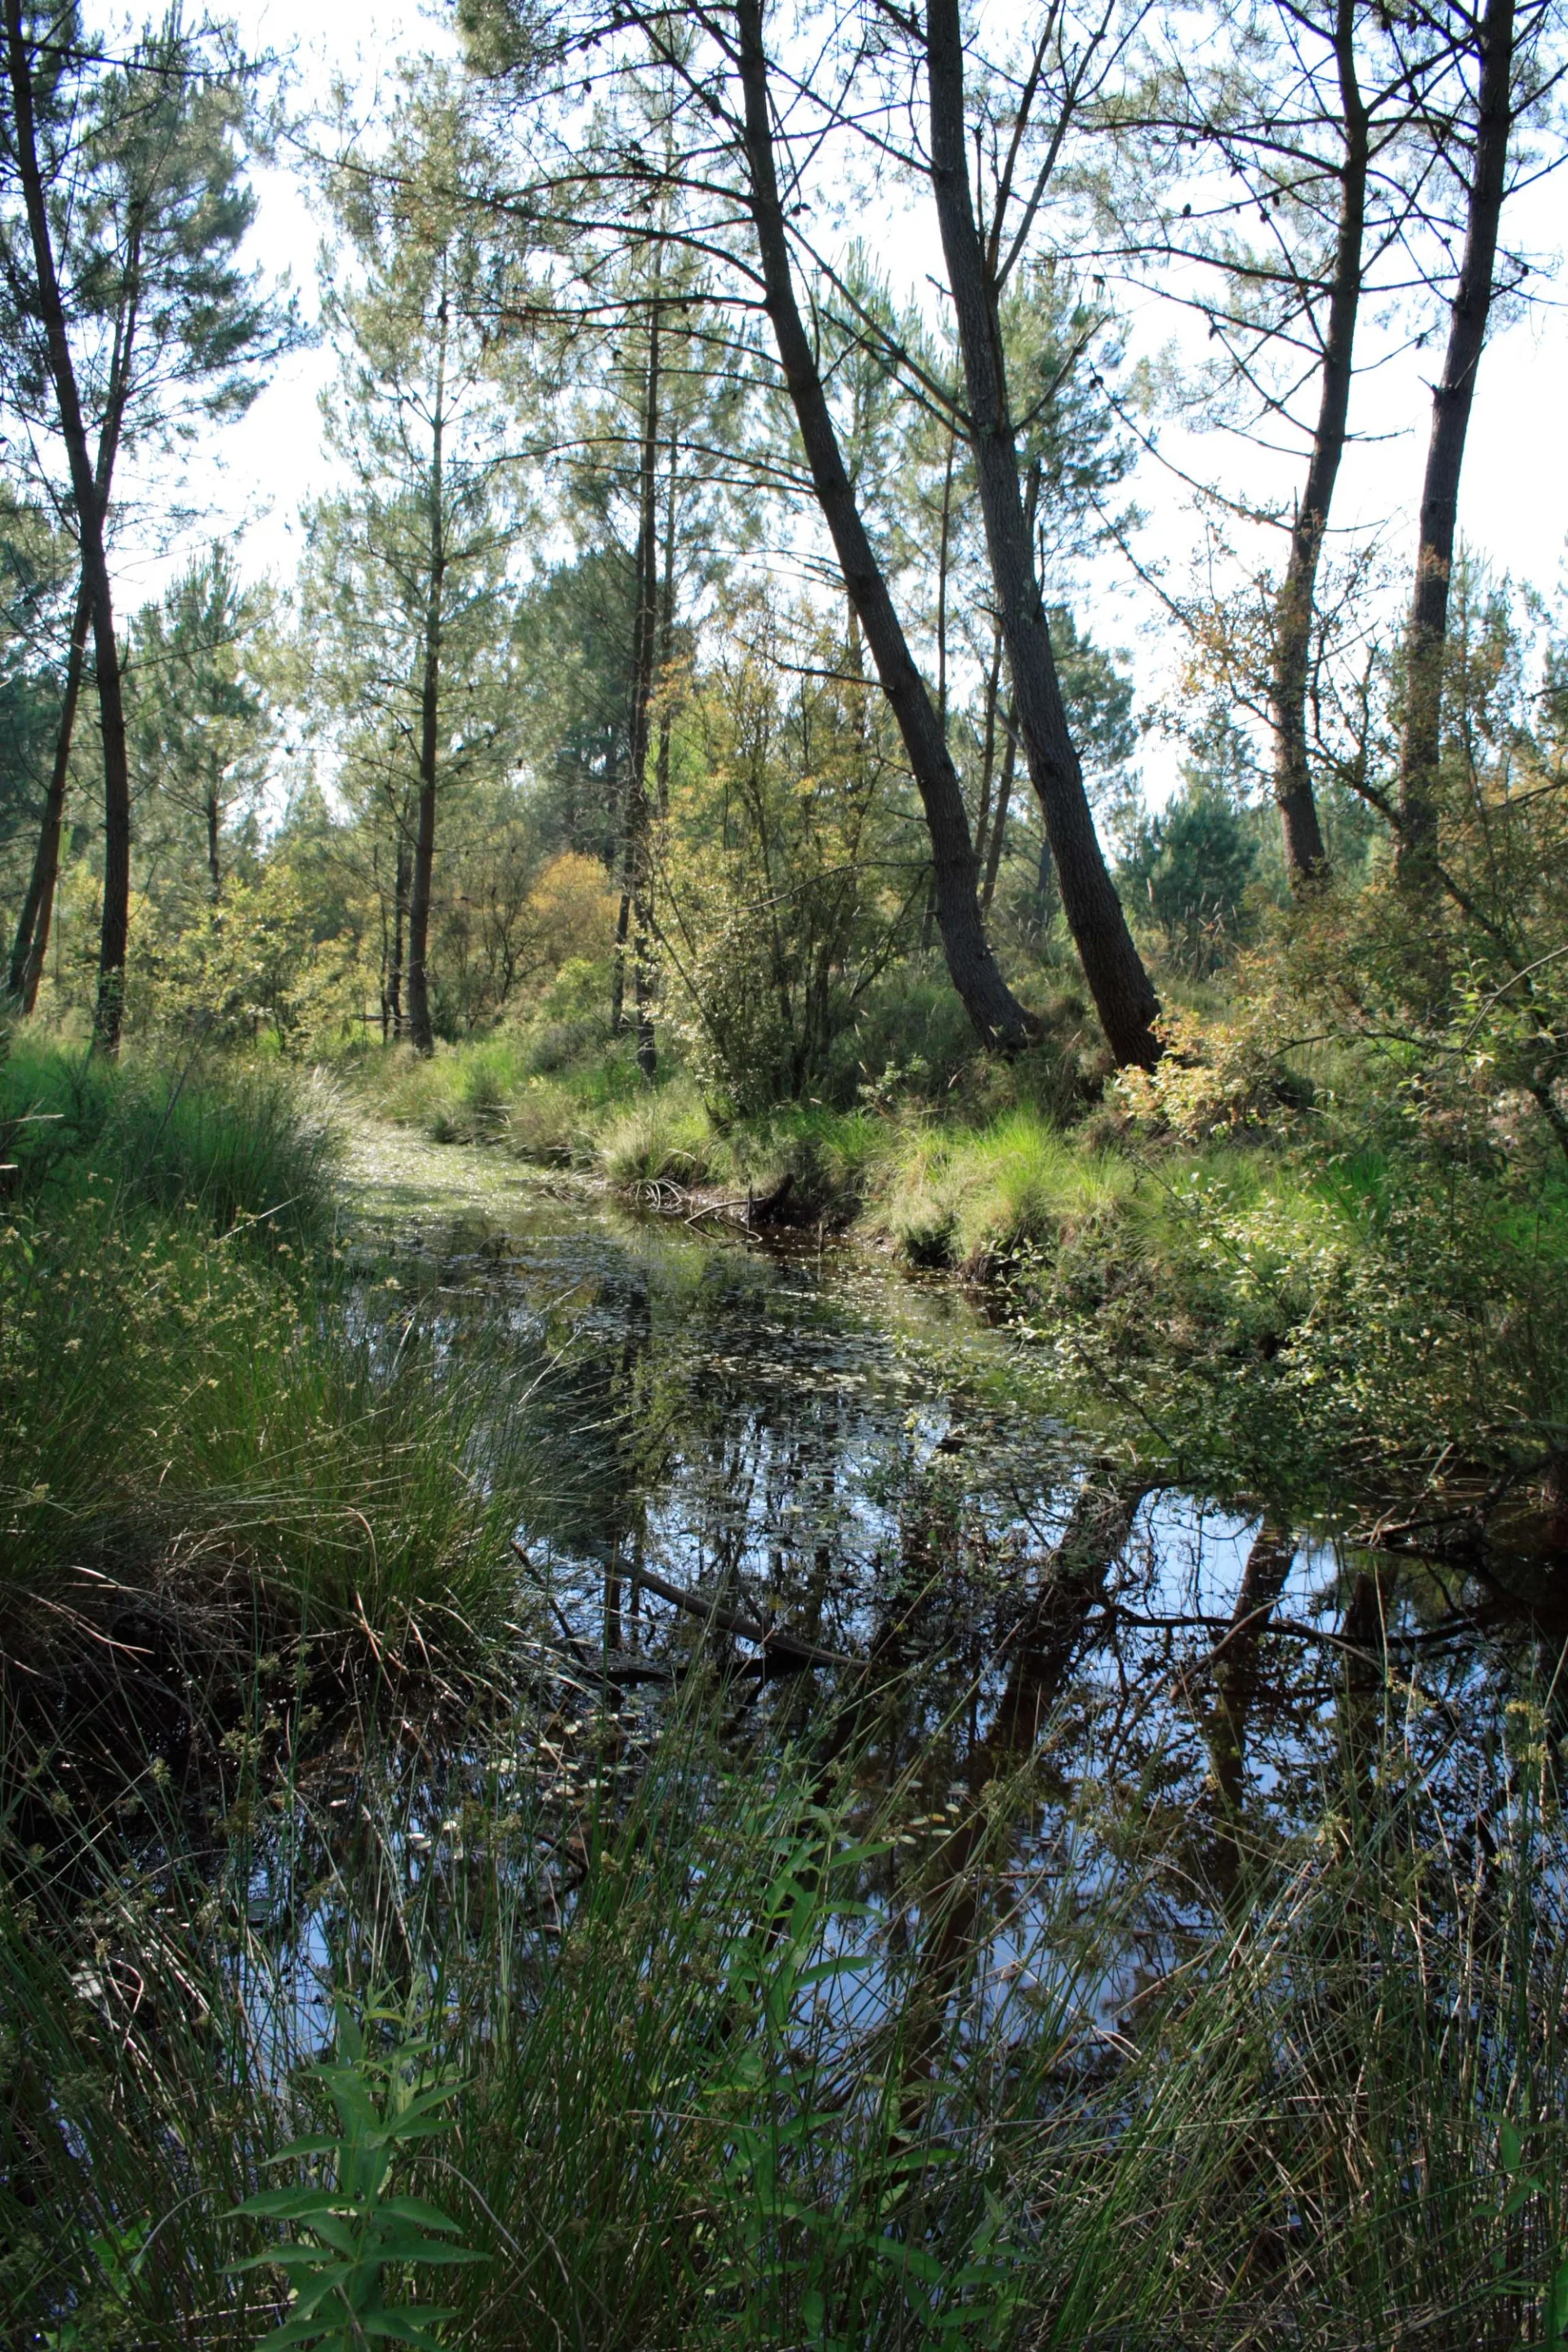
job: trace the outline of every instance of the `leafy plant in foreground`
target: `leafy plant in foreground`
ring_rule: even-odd
[[[445,2109],[461,2086],[443,2074],[428,2074],[429,2040],[406,2034],[404,2011],[368,2002],[363,2023],[342,2000],[337,2005],[337,2059],[304,2071],[325,2086],[338,2115],[339,2133],[300,2137],[281,2151],[274,2162],[328,2160],[329,2179],[257,2193],[236,2209],[237,2214],[294,2224],[295,2237],[235,2265],[236,2270],[275,2268],[289,2278],[291,2315],[264,2341],[268,2347],[314,2347],[321,2352],[347,2352],[372,2340],[398,2342],[436,2352],[440,2339],[432,2332],[451,2312],[393,2307],[387,2301],[392,2274],[429,2265],[478,2263],[482,2255],[447,2242],[458,2225],[424,2199],[388,2193],[393,2165],[401,2149],[448,2127]],[[395,2038],[385,2057],[367,2046],[366,2028],[390,2027]]]

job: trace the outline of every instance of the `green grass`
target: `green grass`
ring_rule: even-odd
[[[329,1226],[341,1155],[338,1116],[329,1088],[276,1064],[203,1058],[130,1059],[121,1066],[24,1034],[9,1041],[0,1035],[0,1162],[12,1162],[10,1175],[0,1174],[0,1200],[26,1205],[57,1202],[94,1191],[111,1192],[121,1209],[188,1211],[216,1233],[265,1220],[274,1234],[299,1242]]]
[[[377,1115],[416,1128],[441,1143],[489,1143],[510,1149],[520,1157],[559,1164],[593,1165],[603,1129],[637,1101],[643,1090],[631,1045],[600,1039],[563,1062],[533,1031],[518,1027],[458,1045],[440,1045],[429,1058],[400,1045],[360,1058],[353,1073],[355,1090]]]
[[[32,1046],[0,1067],[14,1176],[0,1238],[0,1641],[10,1654],[66,1671],[121,1655],[233,1661],[281,1641],[353,1643],[405,1663],[480,1655],[508,1607],[507,1548],[529,1454],[513,1408],[437,1366],[412,1341],[395,1349],[369,1331],[329,1243],[337,1139],[313,1086],[278,1067],[114,1070]]]
[[[612,1115],[596,1131],[595,1147],[596,1162],[613,1184],[625,1189],[664,1181],[691,1189],[723,1172],[727,1157],[701,1100],[688,1081],[678,1079],[657,1089],[647,1090],[629,1106]]]
[[[1128,1160],[1112,1153],[1085,1150],[1037,1112],[1015,1109],[984,1129],[911,1125],[904,1132],[872,1210],[873,1224],[913,1264],[981,1266],[1016,1253],[1026,1244],[1050,1241],[1114,1217],[1133,1191],[1134,1172]]]

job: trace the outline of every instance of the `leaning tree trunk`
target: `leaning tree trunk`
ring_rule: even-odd
[[[997,297],[974,221],[965,149],[963,59],[958,0],[927,0],[927,55],[931,118],[931,172],[965,374],[972,440],[990,563],[1012,671],[1026,759],[1051,841],[1065,910],[1105,1034],[1119,1064],[1153,1065],[1161,1051],[1153,1029],[1159,1005],[1104,860],[1063,705],[1020,482],[1016,440],[1009,411]]]
[[[417,1052],[428,1055],[435,1050],[429,1000],[427,961],[437,782],[439,713],[446,552],[443,464],[447,299],[444,278],[439,307],[436,397],[433,411],[429,512],[429,562],[421,694],[420,786],[410,896],[407,981],[409,1034]]]
[[[122,1028],[130,898],[130,789],[124,709],[104,538],[104,518],[97,490],[57,271],[37,144],[30,65],[18,0],[5,0],[7,68],[14,108],[15,152],[34,258],[38,311],[44,328],[61,431],[68,455],[81,551],[83,583],[90,601],[103,757],[105,840],[96,1040],[107,1055],[117,1055]]]
[[[1295,518],[1286,573],[1275,608],[1269,712],[1274,737],[1273,782],[1289,878],[1297,896],[1320,879],[1328,863],[1309,763],[1306,713],[1318,568],[1346,436],[1361,284],[1369,154],[1368,122],[1354,68],[1354,0],[1338,0],[1335,43],[1345,143],[1341,176],[1340,218],[1322,354],[1320,407],[1305,488]]]
[[[1443,376],[1433,391],[1433,416],[1422,497],[1418,551],[1406,653],[1406,710],[1401,747],[1396,873],[1402,887],[1417,894],[1428,890],[1438,877],[1437,800],[1444,654],[1459,485],[1476,377],[1488,324],[1511,124],[1510,84],[1514,37],[1514,0],[1489,0],[1479,30],[1481,70],[1465,247],[1454,297]]]
[[[950,976],[977,1033],[986,1045],[1011,1049],[1025,1045],[1038,1025],[1011,994],[986,940],[978,906],[974,852],[961,788],[937,713],[910,652],[847,473],[819,372],[795,292],[784,211],[777,179],[763,27],[763,0],[738,0],[739,61],[744,98],[744,138],[749,204],[762,263],[766,310],[820,506],[851,601],[900,734],[921,802],[931,845],[936,910]]]

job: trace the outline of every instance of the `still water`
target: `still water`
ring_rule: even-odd
[[[1145,1934],[1159,1945],[1228,1906],[1252,1853],[1310,1833],[1374,1773],[1419,1786],[1437,1833],[1475,1834],[1510,1785],[1510,1728],[1526,1721],[1557,1751],[1559,1628],[1497,1591],[1422,1559],[1357,1550],[1329,1526],[1294,1526],[1260,1494],[1198,1496],[1150,1483],[1135,1463],[1058,1420],[1042,1360],[951,1282],[910,1278],[846,1249],[771,1251],[689,1224],[629,1217],[601,1199],[550,1187],[493,1154],[376,1139],[361,1146],[360,1183],[371,1263],[396,1267],[391,1286],[369,1279],[366,1304],[389,1346],[416,1334],[446,1363],[480,1367],[525,1409],[542,1465],[519,1538],[520,1578],[563,1675],[622,1705],[652,1704],[700,1656],[731,1678],[738,1724],[795,1723],[871,1682],[898,1699],[883,1708],[868,1768],[893,1781],[917,1758],[910,1817],[950,1823],[1026,1768],[1029,1795],[1018,1822],[1020,1857],[1066,1840],[1088,1873],[1131,1842],[1163,1848],[1167,1897]]]

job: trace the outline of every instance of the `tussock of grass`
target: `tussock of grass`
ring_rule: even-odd
[[[337,1144],[327,1107],[310,1085],[276,1067],[109,1070],[71,1055],[29,1049],[0,1068],[16,1171],[8,1220],[0,1232],[0,1643],[14,1655],[65,1666],[123,1640],[136,1655],[167,1654],[187,1637],[201,1654],[353,1631],[387,1654],[477,1654],[505,1608],[504,1564],[523,1460],[508,1412],[436,1371],[416,1347],[382,1348],[324,1252]]]
[[[967,1265],[974,1269],[1013,1255],[1026,1244],[1047,1243],[1114,1217],[1133,1191],[1133,1170],[1123,1158],[1078,1147],[1037,1113],[1017,1109],[984,1129],[911,1126],[873,1206],[874,1225],[913,1264]]]
[[[89,1208],[57,1223],[13,1223],[0,1242],[0,1502],[5,1549],[0,1593],[5,1645],[33,1657],[69,1655],[89,1626],[106,1635],[204,1622],[220,1645],[356,1630],[400,1655],[477,1651],[505,1609],[507,1540],[518,1515],[515,1479],[506,1476],[505,1416],[454,1382],[441,1382],[416,1349],[383,1364],[341,1307],[321,1302],[187,1223],[123,1223]]]
[[[724,1167],[726,1156],[715,1135],[711,1120],[696,1092],[685,1082],[678,1080],[645,1096],[605,1123],[597,1139],[597,1162],[613,1184],[626,1187],[669,1181],[687,1188],[703,1184]]]
[[[275,1064],[194,1059],[134,1061],[117,1067],[83,1053],[22,1037],[0,1059],[0,1160],[15,1163],[1,1197],[26,1204],[110,1190],[123,1208],[191,1211],[216,1233],[265,1220],[274,1234],[300,1240],[328,1224],[342,1150],[336,1105],[326,1085]]]

